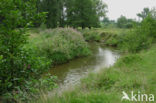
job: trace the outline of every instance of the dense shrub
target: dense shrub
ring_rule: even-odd
[[[36,84],[40,76],[43,72],[45,72],[50,68],[51,62],[44,57],[40,57],[35,54],[34,51],[30,50],[23,50],[21,54],[20,52],[21,55],[17,55],[19,56],[15,59],[14,60],[14,64],[12,69],[10,71],[11,66],[6,64],[10,63],[5,59],[2,56],[0,59],[2,59],[1,63],[0,61],[1,73],[1,78],[6,78],[5,81],[1,80],[3,82],[0,82],[0,87],[1,95],[6,98],[8,99],[10,98],[11,100],[16,99],[18,99],[14,97],[20,95],[20,97],[24,99],[27,98],[23,93],[23,95],[20,93],[24,92],[26,95],[26,93],[30,94],[29,93],[33,94],[35,92],[30,90],[33,89],[37,89],[37,88],[32,86],[30,87],[28,83],[29,82],[34,83],[35,79],[36,80]],[[14,92],[15,90],[17,93],[16,95]],[[9,95],[5,96],[7,95],[5,94],[11,94]],[[5,71],[2,69],[5,68]],[[24,91],[25,90],[27,91]]]
[[[44,13],[36,13],[36,0],[27,0],[29,1],[23,0],[1,0],[0,3],[0,97],[4,96],[4,95],[14,91],[19,93],[19,89],[22,89],[29,88],[26,82],[30,81],[33,79],[39,79],[41,73],[49,68],[50,62],[50,61],[44,58],[37,55],[36,54],[33,50],[25,48],[24,47],[27,42],[28,36],[26,32],[26,28],[31,27],[34,22],[35,18],[40,18],[44,19],[45,15]]]
[[[87,56],[90,52],[88,46],[83,37],[82,34],[73,29],[69,28],[58,28],[56,29],[51,30],[47,30],[45,31],[40,33],[40,35],[44,35],[43,40],[43,41],[38,44],[38,47],[41,54],[44,55],[51,60],[52,60],[53,64],[58,64],[66,62],[76,57],[85,56]]]
[[[32,77],[31,81],[27,81],[26,80],[25,85],[19,87],[15,87],[17,88],[11,92],[9,92],[3,95],[4,96],[3,101],[4,102],[9,103],[13,103],[14,100],[16,102],[14,103],[18,102],[17,103],[25,102],[23,103],[29,103],[27,102],[35,99],[38,99],[40,95],[38,95],[42,92],[46,93],[48,91],[52,90],[52,89],[57,87],[56,82],[55,84],[56,80],[56,77],[51,75],[52,74],[46,74],[48,75],[44,75],[44,77],[37,79],[33,79]]]

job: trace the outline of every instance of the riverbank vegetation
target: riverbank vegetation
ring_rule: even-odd
[[[155,88],[156,84],[155,83],[156,79],[155,81],[156,69],[155,71],[156,63],[155,65],[156,57],[156,47],[155,43],[156,39],[155,34],[156,36],[156,21],[155,16],[154,18],[152,14],[148,14],[148,16],[142,20],[140,24],[136,26],[133,27],[133,29],[124,34],[120,34],[115,36],[111,36],[112,40],[110,39],[106,39],[106,43],[110,44],[111,43],[115,41],[114,45],[115,45],[121,50],[127,53],[117,61],[114,66],[106,69],[106,68],[97,73],[90,73],[87,77],[82,79],[80,85],[74,87],[74,89],[70,90],[70,88],[66,90],[61,94],[57,94],[53,96],[42,98],[37,102],[40,103],[51,103],[55,102],[60,103],[98,103],[108,102],[113,103],[119,102],[120,103],[129,103],[133,101],[121,101],[122,97],[122,92],[124,91],[130,95],[131,95],[131,91],[134,91],[134,93],[138,94],[136,97],[136,101],[143,102],[144,100],[149,101],[153,101],[154,103],[154,97],[152,96],[156,95]],[[141,94],[146,94],[149,96],[147,96],[140,100],[138,100],[138,95],[140,95]],[[149,98],[150,93],[152,95],[149,100]],[[108,40],[110,40],[110,43],[108,43]]]
[[[42,75],[55,65],[60,65],[69,61],[75,58],[91,55],[90,47],[88,46],[88,42],[98,42],[104,45],[117,47],[120,50],[127,53],[132,53],[118,60],[115,66],[107,70],[101,71],[101,73],[95,74],[90,74],[87,78],[83,79],[81,85],[77,89],[70,92],[63,93],[61,96],[51,97],[47,96],[47,100],[39,101],[44,103],[48,102],[61,103],[69,103],[100,102],[107,101],[112,102],[119,101],[120,94],[119,93],[120,90],[128,90],[133,89],[137,90],[141,88],[142,91],[149,93],[154,91],[154,77],[155,73],[154,69],[155,65],[154,63],[156,54],[155,46],[154,44],[156,40],[156,10],[149,10],[147,8],[142,12],[137,15],[142,18],[141,22],[136,21],[122,16],[116,21],[106,19],[107,5],[100,0],[23,0],[1,0],[0,3],[0,101],[8,103],[25,102],[29,102],[33,99],[39,98],[41,92],[51,91],[52,89],[57,87],[55,81],[57,77],[50,74],[42,77]],[[141,76],[144,78],[136,79]],[[103,21],[99,20],[103,17]],[[112,97],[116,94],[115,98]]]
[[[87,43],[88,42],[85,42],[83,35],[79,32],[78,31],[71,28],[58,28],[56,29],[46,29],[42,31],[38,32],[33,32],[30,37],[30,41],[27,47],[36,48],[36,53],[45,57],[50,60],[52,65],[61,64],[67,62],[72,59],[77,57],[86,56],[90,54],[91,52]]]
[[[156,46],[154,43],[150,48],[149,50],[143,50],[139,53],[126,55],[120,58],[116,64],[112,67],[103,69],[100,72],[96,73],[91,73],[86,77],[81,80],[81,84],[77,86],[74,87],[74,89],[70,89],[70,88],[65,91],[60,95],[53,96],[49,97],[42,98],[36,103],[85,103],[89,102],[90,103],[104,103],[102,102],[111,103],[117,103],[115,102],[122,103],[131,103],[131,101],[121,101],[122,96],[122,91],[124,91],[130,95],[131,95],[131,91],[134,91],[134,93],[138,94],[138,90],[141,94],[151,94],[156,95],[155,88],[156,84],[155,83],[155,77],[156,73],[155,69],[156,65],[155,63],[156,59]],[[37,102],[32,102],[35,103]]]
[[[98,27],[100,23],[99,18],[105,15],[105,11],[106,5],[100,0],[91,1],[93,0],[88,0],[82,1],[88,5],[83,6],[81,1],[75,0],[66,1],[60,0],[53,0],[55,1],[47,0],[32,0],[28,1],[22,0],[1,0],[0,3],[0,102],[14,102],[23,101],[27,102],[32,97],[37,98],[37,93],[42,89],[46,88],[47,90],[52,89],[56,87],[55,81],[55,77],[51,75],[42,78],[41,75],[49,70],[52,66],[64,63],[74,58],[85,56],[89,55],[91,53],[87,44],[80,32],[70,28],[66,28],[69,26],[76,28],[79,27],[85,28],[86,27]],[[39,33],[29,32],[31,28],[37,28],[41,26],[45,24],[48,29]],[[58,27],[67,27],[65,28],[60,28],[52,30],[50,29]],[[66,9],[64,12],[64,7]]]
[[[139,25],[140,26],[135,26],[134,28],[129,31],[129,32],[114,36],[115,37],[107,40],[109,41],[106,41],[107,46],[108,45],[112,45],[116,46],[124,51],[133,52],[137,52],[143,49],[147,49],[154,41],[155,43],[155,38],[156,30],[155,32],[156,28],[155,30],[156,25],[156,21],[153,17],[149,16],[145,18]]]

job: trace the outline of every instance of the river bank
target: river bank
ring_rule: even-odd
[[[95,93],[95,97],[106,98],[107,100],[105,93],[99,91],[111,91],[110,93],[118,94],[120,92],[111,92],[112,88],[116,90],[121,87],[120,83],[123,83],[124,86],[129,86],[125,88],[133,88],[133,84],[137,86],[139,85],[140,81],[135,81],[135,79],[132,75],[126,79],[125,79],[128,74],[122,69],[118,69],[123,66],[128,69],[127,65],[130,65],[130,67],[134,67],[130,63],[134,61],[136,62],[141,60],[139,54],[138,50],[138,46],[142,46],[147,45],[148,48],[152,42],[145,43],[146,39],[134,39],[133,42],[131,41],[137,34],[137,32],[130,32],[130,30],[121,32],[117,34],[112,33],[108,33],[103,29],[93,29],[86,34],[90,36],[89,39],[84,36],[87,35],[83,32],[80,32],[76,30],[69,28],[60,28],[56,29],[47,29],[34,34],[30,35],[30,40],[29,45],[25,46],[28,48],[32,48],[34,46],[35,53],[42,56],[48,60],[52,61],[53,66],[51,70],[47,69],[49,74],[50,72],[52,76],[58,76],[57,84],[59,84],[59,88],[55,90],[56,86],[53,77],[44,79],[44,75],[42,80],[38,80],[42,82],[36,87],[36,82],[35,85],[30,85],[28,89],[32,91],[28,94],[27,92],[23,92],[29,95],[27,96],[29,100],[24,100],[29,103],[35,96],[35,103],[37,98],[38,99],[40,95],[42,99],[37,102],[42,103],[72,103],[82,103],[80,101],[74,98],[81,98],[83,103],[90,101],[92,97]],[[124,57],[120,59],[115,63],[118,56],[118,52],[108,48],[108,46],[118,47],[114,49],[119,49],[119,51],[125,50],[128,56],[124,58]],[[73,86],[73,84],[79,83],[80,79],[85,75],[85,79],[81,80],[80,85]],[[139,50],[146,50],[148,49],[140,47]],[[130,48],[132,48],[133,52],[138,52],[133,54],[132,55]],[[100,41],[96,41],[98,36],[98,39],[100,34]],[[96,46],[91,42],[98,42]],[[64,89],[64,83],[67,88],[62,90],[62,86]],[[90,49],[95,49],[95,51],[93,50],[91,55]],[[87,74],[91,71],[96,73]],[[114,64],[116,64],[112,67],[108,67]],[[119,80],[123,78],[123,82]],[[98,93],[104,93],[104,96],[101,94]],[[116,89],[116,82],[118,87]],[[73,91],[75,96],[73,98]],[[128,43],[127,40],[131,40]],[[89,48],[88,41],[90,45],[91,44]],[[123,46],[125,48],[119,48]],[[43,91],[44,93],[39,94]],[[100,94],[97,96],[96,93]],[[102,99],[100,103],[104,100]],[[98,101],[93,101],[95,103]],[[130,52],[127,52],[128,49]],[[133,75],[136,75],[135,72]],[[73,88],[73,90],[69,89]],[[88,98],[88,100],[85,99]],[[116,70],[117,67],[117,71]]]
[[[156,95],[155,85],[156,86],[155,80],[156,70],[155,71],[156,63],[155,65],[156,57],[156,45],[154,44],[151,48],[147,50],[143,50],[139,53],[135,54],[129,54],[121,58],[117,61],[114,66],[109,68],[110,69],[103,69],[99,71],[101,72],[96,73],[92,73],[88,75],[89,76],[81,80],[81,84],[79,86],[75,86],[73,90],[67,90],[61,95],[54,95],[56,96],[46,98],[46,96],[45,96],[38,101],[38,103],[117,103],[115,102],[122,103],[130,103],[134,101],[121,101],[122,96],[123,96],[122,92],[125,91],[129,96],[132,90],[134,93],[147,94],[147,95],[151,94]],[[144,99],[146,99],[145,96]],[[144,101],[139,101],[142,102]]]
[[[115,50],[115,48],[107,47],[99,43],[93,42],[95,43],[89,43],[90,48],[92,53],[90,56],[78,58],[71,61],[67,63],[60,65],[55,66],[51,69],[50,69],[48,73],[52,73],[50,74],[57,76],[58,82],[57,80],[57,84],[62,85],[69,85],[69,84],[73,85],[79,83],[79,80],[85,76],[90,72],[96,72],[100,70],[102,68],[106,67],[106,68],[110,66],[114,65],[114,64],[120,56],[120,54],[118,50]]]

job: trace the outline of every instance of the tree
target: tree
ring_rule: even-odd
[[[117,20],[117,26],[120,28],[132,28],[134,23],[136,22],[132,19],[128,19],[124,16],[121,15]]]
[[[65,0],[60,0],[60,6],[59,4],[60,8],[60,12],[59,16],[60,14],[59,18],[60,16],[59,21],[59,25],[60,27],[64,27],[65,25],[65,15],[66,17],[65,8]]]
[[[92,6],[92,2],[89,0],[82,0],[84,1],[80,0],[76,0],[75,3],[75,12],[74,10],[75,14],[75,20],[72,22],[74,22],[74,26],[75,24],[78,28],[79,26],[83,28],[84,28],[88,26],[91,26],[91,20],[95,21],[91,18],[93,17],[89,17],[92,15],[94,18],[95,14],[94,16],[94,10],[91,9],[93,9]]]
[[[39,2],[38,3],[40,9],[38,10],[41,12],[47,12],[46,24],[48,28],[55,28],[59,26],[60,23],[62,25],[63,22],[62,19],[64,19],[62,15],[63,15],[63,11],[64,7],[63,9],[64,1],[65,0],[42,0]]]
[[[65,9],[66,15],[66,25],[74,27],[74,22],[73,22],[75,18],[75,9],[74,4],[75,6],[75,0],[65,0],[65,5],[66,11]]]
[[[105,8],[108,7],[100,0],[82,0],[84,1],[80,0],[67,0],[66,3],[67,20],[67,24],[74,27],[83,27],[81,28],[90,27],[88,28],[93,27],[98,27],[100,24],[99,20],[101,19],[99,18],[105,16],[105,12],[106,12]]]
[[[127,21],[126,17],[121,15],[117,20],[117,26],[120,28],[124,28],[126,23],[127,23]]]
[[[38,2],[38,9],[40,12],[44,12],[42,11],[49,13],[47,14],[46,23],[47,27],[50,28],[63,27],[66,25],[73,27],[83,27],[81,28],[90,27],[98,27],[100,23],[99,21],[101,17],[105,16],[106,10],[105,10],[107,6],[101,1],[103,0],[41,0],[39,1]]]
[[[141,18],[143,21],[150,13],[150,9],[148,8],[144,8],[142,12],[137,14],[137,16]]]

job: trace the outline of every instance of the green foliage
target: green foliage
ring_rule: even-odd
[[[111,45],[115,45],[121,49],[125,51],[133,52],[137,52],[143,49],[145,49],[149,48],[151,44],[155,41],[156,37],[155,39],[156,31],[156,20],[152,17],[150,15],[146,17],[140,24],[136,26],[130,31],[129,32],[118,35],[106,40],[106,44]]]
[[[109,20],[109,18],[108,17],[104,17],[104,18],[101,22],[102,29],[103,28],[115,28],[116,26],[116,22],[113,20]]]
[[[147,36],[156,38],[156,19],[154,18],[150,15],[148,16],[142,21],[141,26],[139,29],[142,29],[139,31],[143,34],[141,35],[147,35]]]
[[[95,31],[90,31],[92,30],[88,31],[85,31],[84,30],[83,35],[86,41],[95,41],[99,42],[101,40],[101,36],[99,32]]]
[[[137,52],[141,50],[141,49],[145,49],[151,44],[151,40],[149,39],[144,35],[140,35],[140,36],[135,32],[130,32],[129,34],[125,34],[122,38],[120,35],[120,41],[118,45],[118,47],[124,50],[125,51],[133,52]]]
[[[138,18],[139,17],[143,20],[149,15],[150,15],[151,12],[149,8],[144,8],[142,12],[137,14]]]
[[[117,39],[119,39],[121,34],[124,34],[130,31],[129,29],[113,28],[104,28],[106,29],[102,28],[95,28],[89,29],[85,28],[87,29],[79,29],[79,30],[83,35],[86,41],[89,41],[94,42],[92,41],[100,42],[104,43],[110,46],[117,46],[119,40]]]
[[[140,49],[145,49],[149,47],[152,43],[154,39],[155,41],[156,27],[155,29],[156,25],[155,27],[156,23],[156,20],[152,19],[150,16],[144,19],[139,27],[136,27],[136,30],[133,31],[126,35],[120,38],[122,38],[121,44],[118,45],[121,46],[123,48],[127,49],[128,51],[135,52],[142,50]]]
[[[66,0],[41,0],[43,1],[38,1],[38,11],[41,12],[48,12],[46,20],[47,20],[46,23],[47,27],[50,28],[63,27],[67,25],[67,26],[76,27],[83,27],[81,28],[90,27],[98,27],[100,22],[99,21],[100,17],[104,17],[106,12],[106,10],[105,10],[107,6],[102,1],[102,0]]]
[[[105,16],[106,8],[107,7],[105,3],[104,5],[101,0],[82,0],[84,1],[80,0],[69,0],[71,1],[67,1],[66,6],[67,4],[67,21],[68,25],[75,27],[83,27],[81,28],[90,27],[88,28],[94,27],[98,27],[100,24],[99,20],[101,16],[102,17]]]
[[[39,10],[37,11],[42,12],[47,12],[46,24],[48,28],[55,28],[59,26],[63,25],[64,18],[62,17],[64,16],[63,11],[64,7],[63,9],[64,0],[41,0],[43,1],[38,1],[38,8]]]
[[[124,16],[122,16],[118,18],[117,23],[117,27],[122,28],[132,28],[134,23],[136,22],[132,19],[128,19]]]
[[[28,34],[25,32],[27,27],[31,27],[34,22],[34,19],[37,18],[45,17],[45,14],[40,13],[36,15],[36,8],[35,10],[36,4],[36,0],[31,0],[27,1],[23,0],[1,0],[0,3],[0,61],[0,95],[4,94],[11,91],[16,90],[16,88],[26,83],[26,81],[31,79],[34,78],[38,78],[39,74],[41,74],[42,71],[46,70],[49,66],[49,61],[45,60],[45,58],[39,57],[38,57],[32,52],[34,51],[23,48],[23,47],[27,42],[27,40]]]
[[[45,76],[41,78],[37,80],[38,79],[32,79],[31,81],[27,81],[25,82],[25,86],[17,87],[16,86],[16,90],[12,91],[13,92],[7,93],[5,95],[5,99],[6,97],[8,101],[8,97],[10,101],[11,99],[10,103],[13,100],[17,102],[25,102],[32,101],[32,99],[35,100],[33,99],[38,99],[40,95],[38,95],[42,92],[46,93],[46,91],[48,91],[52,90],[52,89],[57,87],[56,82],[55,84],[56,78],[57,77],[50,75],[52,74],[46,74],[48,75],[43,75]]]
[[[106,34],[108,35],[104,37],[105,43],[106,45],[111,46],[115,46],[115,48],[118,44],[119,42],[118,39],[119,41],[119,36],[117,35]]]
[[[48,30],[41,32],[40,35],[44,37],[43,38],[41,42],[37,44],[39,49],[38,51],[41,53],[38,53],[44,55],[51,60],[53,64],[58,64],[66,62],[76,57],[86,56],[91,53],[90,52],[90,51],[87,44],[84,39],[81,33],[80,33],[73,29],[69,28],[57,28],[59,29]]]

